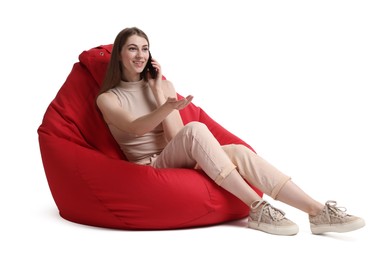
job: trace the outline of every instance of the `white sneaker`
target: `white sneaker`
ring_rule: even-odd
[[[285,217],[285,213],[278,209],[273,207],[265,201],[256,201],[251,204],[250,211],[248,221],[248,227],[254,229],[260,230],[264,232],[276,235],[294,235],[298,233],[299,229],[297,225],[293,222]]]
[[[337,204],[336,201],[327,201],[324,208],[318,215],[314,216],[309,216],[310,226],[312,234],[319,234],[327,232],[347,232],[356,230],[361,228],[365,226],[365,221],[361,218],[352,215],[346,214],[346,208],[336,207]]]

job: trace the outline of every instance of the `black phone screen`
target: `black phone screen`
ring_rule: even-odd
[[[151,63],[152,57],[151,53],[149,51],[149,58],[147,62],[146,68],[150,73],[151,78],[155,79],[157,75],[157,71],[155,69],[152,65]]]

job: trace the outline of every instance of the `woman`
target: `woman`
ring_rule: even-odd
[[[129,161],[158,168],[201,168],[212,180],[244,202],[250,209],[247,227],[278,235],[296,235],[299,229],[295,223],[285,217],[284,212],[272,206],[264,200],[250,187],[249,183],[261,190],[266,195],[308,213],[312,233],[317,234],[328,232],[347,232],[362,228],[365,224],[364,220],[358,217],[347,214],[336,206],[336,201],[328,201],[324,204],[320,203],[312,198],[291,181],[290,177],[282,173],[248,148],[242,145],[220,145],[205,125],[199,122],[191,122],[184,126],[178,110],[185,108],[193,99],[191,95],[178,101],[175,89],[170,81],[162,79],[162,72],[160,64],[151,57],[149,50],[150,45],[147,35],[140,29],[134,27],[123,29],[116,37],[106,75],[96,102],[111,132]]]

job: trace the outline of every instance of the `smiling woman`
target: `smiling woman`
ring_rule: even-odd
[[[246,217],[248,213],[247,207],[238,199],[217,185],[200,170],[178,168],[158,169],[148,165],[139,165],[127,160],[110,133],[95,103],[112,50],[112,45],[104,45],[82,52],[65,82],[54,99],[48,107],[38,131],[42,159],[49,187],[60,214],[63,218],[78,223],[95,226],[122,229],[169,229],[210,225]],[[225,129],[212,119],[200,108],[190,103],[186,108],[180,111],[184,124],[196,121],[205,123],[222,144],[232,143],[248,145]]]
[[[127,218],[139,217],[138,221],[149,228],[165,226],[174,227],[188,225],[211,223],[203,219],[214,213],[221,203],[215,204],[215,190],[220,193],[219,199],[224,201],[223,210],[227,215],[219,214],[216,221],[227,220],[248,215],[248,227],[275,235],[296,235],[300,229],[297,224],[285,217],[285,213],[262,199],[262,193],[305,212],[308,216],[311,230],[314,235],[329,232],[348,232],[362,228],[366,224],[362,218],[348,214],[332,200],[322,204],[306,193],[286,175],[258,155],[245,143],[224,129],[193,104],[191,94],[185,98],[177,94],[172,83],[163,77],[160,63],[150,57],[148,39],[145,33],[136,27],[122,29],[117,36],[112,47],[108,67],[99,71],[98,75],[105,75],[100,92],[88,90],[83,94],[91,79],[74,79],[70,77],[43,119],[50,121],[52,113],[62,116],[65,120],[57,120],[54,124],[61,123],[70,135],[60,133],[58,137],[66,136],[65,141],[77,142],[78,146],[65,148],[70,145],[63,140],[53,148],[54,140],[44,141],[43,136],[49,133],[45,120],[40,129],[41,137],[42,156],[51,186],[63,189],[63,183],[69,175],[65,171],[61,176],[62,182],[52,181],[52,163],[64,160],[66,152],[69,160],[61,169],[70,169],[77,179],[76,187],[86,186],[91,199],[101,202],[102,210],[112,213],[117,219],[128,223]],[[117,160],[118,151],[105,151],[106,146],[101,146],[101,140],[107,140],[108,136],[114,139],[122,151],[127,162],[120,161],[119,165],[103,159],[114,153]],[[76,64],[74,70],[80,72],[91,64],[83,62],[85,53],[79,57],[84,66]],[[170,171],[181,173],[173,176],[173,182],[169,182],[171,175],[164,175]],[[156,70],[156,76],[152,78],[148,64]],[[88,153],[90,148],[104,148],[98,152]],[[68,194],[62,190],[57,195],[66,199]],[[96,130],[105,135],[95,140]],[[50,159],[58,148],[60,157]],[[108,56],[100,48],[99,57]],[[133,165],[137,173],[125,168]],[[128,209],[127,198],[134,199]],[[113,194],[106,185],[116,190]],[[100,170],[109,168],[109,174]],[[73,208],[73,203],[64,208]],[[98,87],[102,81],[95,81]],[[72,84],[77,86],[72,92]],[[241,208],[243,202],[247,210]],[[185,217],[177,221],[176,217]],[[63,217],[66,211],[62,208]]]

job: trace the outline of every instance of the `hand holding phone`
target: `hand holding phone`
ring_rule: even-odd
[[[146,65],[146,73],[149,72],[152,79],[156,79],[157,75],[157,71],[156,70],[153,66],[151,62],[152,60],[152,56],[150,52],[149,53],[149,58]]]

